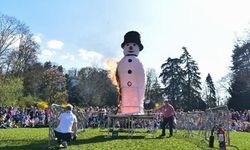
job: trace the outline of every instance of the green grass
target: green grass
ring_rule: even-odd
[[[161,150],[165,149],[170,150],[199,150],[203,149],[212,150],[218,150],[218,145],[216,140],[214,149],[208,148],[207,141],[206,144],[201,144],[201,138],[197,136],[189,137],[185,137],[185,131],[179,131],[171,138],[151,138],[148,134],[144,133],[136,133],[132,138],[128,138],[128,134],[123,132],[119,132],[119,136],[115,138],[105,138],[106,135],[108,135],[107,132],[102,131],[98,129],[88,129],[84,132],[79,133],[77,140],[69,144],[68,150],[124,150]],[[17,128],[13,129],[0,129],[0,150],[43,150],[48,149],[48,128]],[[230,132],[231,144],[237,145],[240,150],[250,150],[250,133],[242,132]],[[160,130],[158,130],[156,136],[160,135]],[[236,148],[227,148],[227,150],[232,150]]]

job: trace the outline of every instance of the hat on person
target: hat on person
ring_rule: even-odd
[[[169,102],[169,100],[168,99],[164,99],[164,102]]]
[[[73,106],[71,104],[67,104],[66,106],[66,110],[73,110]]]
[[[142,48],[143,50],[143,45],[141,44],[140,35],[137,31],[130,31],[126,33],[124,37],[124,41],[121,45],[122,49],[127,43],[136,43],[139,47],[141,52]]]

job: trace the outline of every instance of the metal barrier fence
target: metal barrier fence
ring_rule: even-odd
[[[229,146],[238,149],[238,147],[234,145],[231,144],[230,139],[230,129],[231,123],[230,118],[231,120],[230,112],[227,106],[221,106],[219,107],[212,108],[204,111],[184,112],[177,112],[177,122],[176,126],[177,130],[186,130],[187,132],[188,133],[184,136],[192,136],[196,135],[201,137],[201,144],[205,144],[207,140],[209,142],[209,138],[213,132],[217,132],[219,126],[223,127],[225,130],[225,137],[226,137],[225,141],[228,147]],[[215,134],[215,139],[218,140],[217,136]]]
[[[156,115],[153,114],[149,115],[109,115],[108,118],[108,127],[107,134],[106,138],[110,138],[114,133],[114,131],[117,135],[118,131],[125,131],[128,133],[128,137],[133,137],[133,135],[137,132],[136,129],[140,129],[142,132],[142,129],[146,130],[146,131],[150,137],[155,137],[156,129],[156,119],[157,121]],[[111,136],[110,134],[111,132],[112,134]]]
[[[226,145],[238,149],[238,147],[231,144],[230,139],[230,128],[231,120],[230,112],[227,106],[220,106],[222,107],[217,107],[205,110],[206,111],[182,112],[177,112],[175,117],[177,117],[175,126],[177,131],[182,130],[186,131],[185,137],[195,136],[199,136],[201,139],[200,144],[207,144],[212,131],[216,131],[219,126],[223,126],[225,130],[226,138]],[[133,136],[136,128],[142,128],[146,129],[150,132],[154,138],[155,136],[155,131],[159,126],[160,118],[159,114],[149,114],[151,115],[137,116],[125,116],[107,115],[110,116],[103,120],[98,120],[98,114],[95,118],[95,122],[99,128],[104,128],[108,129],[108,137],[110,137],[110,129],[115,130],[121,127],[128,131],[128,136]],[[50,107],[51,112],[49,116],[49,147],[55,141],[54,130],[56,127],[57,120],[60,114],[64,110],[58,105],[55,104]],[[82,113],[79,109],[75,109],[74,112],[78,120],[78,124],[79,130],[83,130],[87,126],[88,119],[87,115]],[[215,140],[219,140],[215,134]]]

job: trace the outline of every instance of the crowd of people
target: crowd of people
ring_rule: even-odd
[[[231,120],[232,118],[231,126],[231,130],[236,131],[245,131],[250,132],[250,110],[240,111],[234,111],[232,108],[231,110]]]
[[[14,107],[10,106],[8,107],[0,107],[0,128],[8,128],[31,127],[48,127],[50,109],[42,109],[35,106],[24,108]],[[101,107],[95,106],[97,107],[92,107],[80,108],[74,107],[83,114],[84,122],[84,128],[106,128],[108,125],[108,115],[114,115],[117,111],[117,107]],[[231,117],[230,118],[230,130],[235,131],[245,131],[250,132],[250,110],[238,111],[230,110]],[[134,123],[137,128],[142,128],[147,126],[151,123],[147,120],[138,120]],[[181,110],[176,110],[177,123],[184,125],[184,124],[179,122],[182,121],[180,116],[186,116],[187,114],[193,112],[184,112]],[[161,123],[162,125],[161,115],[155,116],[154,127],[159,129],[162,128]],[[122,122],[117,122],[117,126],[122,126]],[[199,115],[201,113],[195,113]],[[172,118],[171,121],[172,123]]]
[[[40,127],[48,125],[46,124],[48,123],[46,118],[48,113],[47,114],[48,110],[46,109],[38,109],[37,107],[33,106],[25,108],[23,108],[8,106],[10,107],[0,107],[0,127],[5,128],[9,128],[28,127]]]

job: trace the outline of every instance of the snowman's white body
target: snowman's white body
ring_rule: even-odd
[[[124,48],[124,52],[125,56],[122,58],[118,64],[117,71],[119,79],[120,96],[121,100],[120,107],[121,114],[143,114],[144,112],[144,108],[143,104],[145,89],[145,75],[143,66],[139,59],[137,57],[139,50],[138,46],[133,45],[134,51],[136,48],[136,52],[131,53],[131,51],[128,55],[126,45]]]

